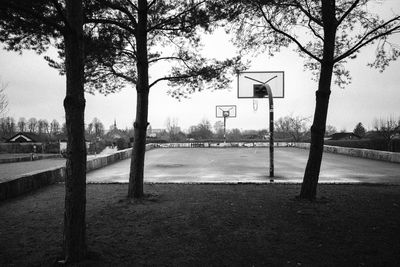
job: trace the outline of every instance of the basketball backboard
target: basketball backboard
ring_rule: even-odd
[[[267,86],[271,87],[273,98],[284,98],[284,71],[247,71],[245,72],[238,72],[238,98],[261,98],[268,97],[265,88]]]
[[[236,117],[236,105],[217,105],[216,108],[216,117],[219,118],[228,118]]]

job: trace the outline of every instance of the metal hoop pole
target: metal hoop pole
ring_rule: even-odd
[[[267,85],[266,88],[268,93],[269,103],[269,119],[270,139],[270,166],[269,170],[270,182],[273,182],[274,172],[274,114],[273,97],[272,92],[270,86]]]
[[[226,143],[226,116],[224,116],[224,143]]]

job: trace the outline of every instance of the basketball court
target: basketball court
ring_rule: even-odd
[[[308,150],[285,147],[274,148],[273,144],[274,124],[274,109],[273,98],[285,98],[284,81],[284,71],[247,71],[238,73],[237,79],[238,99],[253,99],[253,109],[257,111],[257,101],[269,100],[269,138],[270,146],[266,148],[257,147],[247,148],[164,148],[154,149],[146,152],[144,181],[150,183],[270,183],[272,179],[274,183],[301,183],[308,157]],[[324,153],[319,180],[322,183],[377,183],[400,184],[400,178],[399,174],[400,164],[390,163],[352,157],[341,155]],[[88,183],[128,183],[129,179],[130,160],[128,159],[89,173],[86,178]],[[226,142],[226,126],[229,120],[236,118],[240,112],[235,105],[227,103],[215,106],[216,118],[223,119],[224,127],[224,141]],[[268,122],[259,122],[265,125]]]
[[[269,148],[159,148],[146,152],[144,181],[150,183],[270,183],[269,172]],[[324,153],[321,170],[320,183],[377,183],[400,184],[400,164],[377,161],[329,153]],[[308,156],[308,150],[284,147],[275,149],[275,183],[301,183]],[[129,177],[130,159],[128,159],[91,172],[87,174],[87,183],[128,183]]]

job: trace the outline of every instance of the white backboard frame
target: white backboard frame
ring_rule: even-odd
[[[217,105],[216,108],[216,118],[224,118],[223,113],[225,112],[229,112],[229,116],[225,116],[228,118],[235,118],[237,115],[237,109],[236,105]]]
[[[254,87],[264,84],[266,82],[271,87],[273,98],[285,98],[285,93],[284,86],[285,88],[284,77],[284,71],[245,71],[237,73],[237,91],[238,95],[236,96],[240,99],[243,98],[252,99],[256,99],[261,98],[254,96]],[[267,94],[263,98],[268,98]]]

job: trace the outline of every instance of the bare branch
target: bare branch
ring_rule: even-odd
[[[127,25],[116,20],[103,18],[88,18],[86,19],[85,20],[85,24],[90,23],[95,23],[113,25],[117,26],[129,32],[134,35],[136,34],[136,29],[128,26]]]
[[[131,7],[137,11],[138,11],[138,7],[130,0],[126,0]]]
[[[309,20],[308,25],[308,26],[316,37],[318,38],[323,42],[324,42],[324,38],[319,34],[318,33],[312,26],[311,24],[311,20]]]
[[[296,43],[300,50],[305,53],[312,58],[319,62],[321,62],[321,59],[320,59],[305,48],[296,38],[285,32],[279,29],[273,25],[270,19],[268,19],[261,5],[259,5],[259,8],[262,13],[263,17],[272,29],[282,35],[288,38],[295,43]]]
[[[360,1],[361,0],[356,0],[351,6],[342,16],[338,21],[337,24],[337,28],[344,20],[354,9],[358,4]]]
[[[157,0],[153,0],[148,6],[148,10],[149,9],[154,5]]]
[[[368,39],[369,36],[377,32],[381,29],[385,27],[389,24],[397,20],[400,20],[400,16],[397,16],[373,29],[367,33],[351,48],[346,52],[339,56],[334,59],[334,62],[338,62],[349,56],[354,53],[361,48],[374,41],[384,36],[389,35],[395,31],[400,29],[400,25],[398,25],[388,30],[374,36]]]
[[[117,10],[125,14],[133,24],[135,28],[137,27],[137,23],[136,19],[132,14],[129,9],[125,8],[124,5],[112,2],[105,0],[100,0],[100,2],[104,4],[104,5],[109,7],[115,10]],[[136,9],[137,11],[137,7],[135,5]]]
[[[185,60],[179,57],[170,56],[168,57],[161,57],[151,60],[149,60],[149,64],[152,63],[154,63],[158,61],[165,60],[180,60],[184,61]]]
[[[5,92],[5,88],[7,87],[7,84],[0,81],[0,117],[1,117],[7,112],[8,102]]]
[[[167,80],[176,80],[185,79],[193,77],[199,76],[199,74],[195,75],[188,75],[172,76],[164,77],[157,79],[149,85],[149,89],[153,86],[159,82]]]
[[[114,75],[121,78],[125,79],[125,80],[135,84],[136,82],[136,80],[119,72],[115,70],[114,66],[110,65],[108,66],[113,75]]]
[[[318,25],[322,27],[323,25],[322,21],[321,21],[312,15],[310,11],[305,9],[302,5],[302,4],[297,1],[293,1],[296,3],[295,7],[299,8],[310,20],[314,22]],[[306,0],[306,5],[308,6],[307,2]]]

